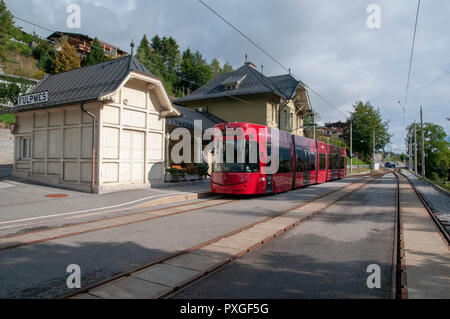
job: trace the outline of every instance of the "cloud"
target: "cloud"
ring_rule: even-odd
[[[291,0],[269,1],[256,0],[238,1],[204,0],[212,7],[264,48],[344,113],[351,110],[352,104],[359,99],[369,100],[380,109],[384,119],[390,121],[392,132],[396,132],[392,143],[399,145],[404,144],[404,134],[402,130],[402,109],[396,102],[404,98],[417,1],[406,0],[376,0],[381,8],[381,29],[370,29],[366,27],[367,7],[374,0]],[[65,23],[67,17],[66,6],[72,2],[80,4],[82,11],[82,29],[77,31],[101,38],[127,51],[132,38],[138,43],[145,32],[150,38],[156,33],[175,37],[183,50],[189,46],[195,50],[199,50],[210,62],[215,56],[221,61],[228,61],[236,68],[243,64],[245,53],[258,66],[264,64],[265,75],[278,75],[286,72],[209,11],[196,0],[127,0],[93,0],[71,1],[49,0],[26,0],[18,1],[6,0],[7,4],[14,14],[56,30],[67,30]],[[417,35],[410,89],[411,94],[421,87],[450,71],[448,56],[450,49],[450,39],[446,31],[450,29],[450,21],[445,13],[450,12],[450,2],[445,0],[422,2]],[[424,119],[441,125],[450,133],[449,123],[445,118],[450,116],[449,76],[411,97],[407,102],[406,125],[419,118],[419,105],[424,105]],[[311,92],[313,106],[325,121],[344,120],[345,116],[330,107]],[[29,31],[34,28],[20,23]],[[45,35],[44,31],[36,30]]]

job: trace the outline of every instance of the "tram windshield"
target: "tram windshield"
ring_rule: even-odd
[[[246,141],[243,143],[239,141],[230,141],[223,144],[222,156],[215,151],[215,155],[221,157],[221,163],[218,161],[213,162],[213,172],[224,173],[256,173],[260,171],[259,151],[259,147],[257,141]]]

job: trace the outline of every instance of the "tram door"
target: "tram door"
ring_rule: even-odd
[[[304,165],[304,185],[310,185],[310,181],[311,165],[311,155],[309,150],[305,149],[304,150],[304,160],[305,158]]]
[[[273,176],[271,173],[270,175],[266,175],[266,193],[268,194],[273,192]]]

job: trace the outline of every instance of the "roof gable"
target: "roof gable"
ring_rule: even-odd
[[[48,102],[12,108],[11,112],[20,112],[37,109],[83,102],[97,100],[101,97],[113,92],[118,89],[123,82],[132,71],[140,73],[151,77],[155,77],[134,57],[129,55],[124,57],[109,61],[57,74],[47,76],[36,85],[29,93],[48,92]]]
[[[177,100],[176,103],[181,103],[189,101],[195,101],[230,96],[256,94],[269,93],[273,93],[279,96],[287,99],[292,98],[300,82],[296,80],[290,75],[286,75],[275,77],[267,77],[252,67],[245,63],[242,67],[231,73],[220,75],[187,96]],[[231,90],[227,90],[227,85],[237,84],[235,89]]]

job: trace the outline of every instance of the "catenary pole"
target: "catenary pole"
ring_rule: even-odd
[[[422,105],[420,108],[421,132],[421,139],[422,159],[422,176],[425,177],[426,170],[425,169],[425,154],[424,141],[424,137],[423,120],[423,116]]]
[[[414,120],[414,140],[415,138],[414,147],[415,168],[415,172],[417,175],[418,170],[417,153],[417,130],[416,123]]]
[[[352,125],[352,119],[350,119],[350,173],[352,173],[352,163],[353,155],[352,138],[352,130],[353,132]]]
[[[375,128],[373,128],[373,171],[375,168]]]

